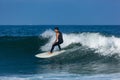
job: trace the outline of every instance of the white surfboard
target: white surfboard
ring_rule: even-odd
[[[51,54],[49,54],[49,52],[40,53],[36,55],[35,56],[35,57],[40,58],[49,58],[55,56],[56,56],[65,52],[65,50],[60,50],[62,51],[56,51]]]

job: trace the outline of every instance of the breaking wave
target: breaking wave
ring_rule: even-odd
[[[93,52],[98,53],[101,55],[105,55],[103,56],[109,55],[109,56],[117,54],[118,55],[120,55],[120,39],[119,37],[111,36],[106,36],[99,33],[94,33],[85,32],[81,33],[71,33],[69,34],[63,33],[64,42],[65,43],[61,44],[62,49],[63,48],[69,47],[69,45],[74,44],[79,44],[83,47],[88,48],[92,50],[96,50]],[[55,39],[55,33],[50,29],[48,30],[47,30],[39,36],[42,36],[44,38],[48,38],[48,42],[40,48],[42,51],[46,51],[50,50],[51,46],[51,45]]]

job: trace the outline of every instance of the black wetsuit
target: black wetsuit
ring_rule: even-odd
[[[49,51],[52,53],[54,49],[55,46],[58,46],[60,51],[61,49],[60,44],[64,43],[63,42],[63,37],[61,32],[59,30],[58,42],[55,42],[52,46],[51,50]]]

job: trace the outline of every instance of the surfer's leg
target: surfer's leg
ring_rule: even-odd
[[[53,51],[55,46],[59,44],[58,43],[54,43],[56,44],[53,44],[51,49],[50,52],[51,54]]]
[[[52,53],[54,49],[55,46],[53,44],[52,47],[50,51],[50,53]]]
[[[58,46],[59,50],[61,50],[61,47],[59,43]]]
[[[61,49],[60,43],[61,45],[63,43],[63,41],[59,41],[58,43],[58,47],[60,51]]]

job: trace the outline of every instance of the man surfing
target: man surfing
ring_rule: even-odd
[[[60,32],[58,27],[55,27],[54,30],[56,34],[56,38],[49,53],[50,54],[52,54],[53,51],[55,46],[58,46],[59,50],[61,50],[61,48],[60,44],[64,43],[63,42],[63,37],[61,32]]]

